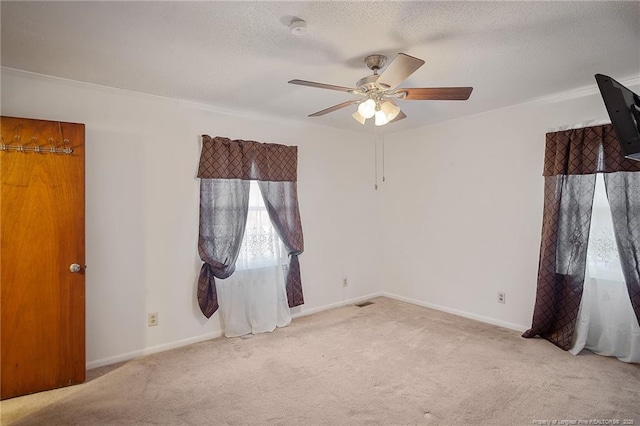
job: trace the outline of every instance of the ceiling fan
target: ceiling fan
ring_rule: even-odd
[[[361,99],[349,100],[309,115],[309,117],[318,117],[354,104],[359,104],[356,112],[352,114],[353,118],[364,125],[367,119],[375,116],[375,125],[380,126],[406,118],[407,117],[394,100],[467,100],[472,92],[472,87],[415,88],[396,88],[426,62],[425,61],[400,52],[379,75],[378,73],[385,65],[387,60],[386,56],[378,54],[368,56],[363,60],[373,74],[360,79],[356,84],[356,88],[351,88],[295,79],[288,82],[292,84],[346,92],[360,96]]]

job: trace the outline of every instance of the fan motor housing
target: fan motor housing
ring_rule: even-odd
[[[377,82],[379,75],[375,74],[374,75],[370,75],[363,78],[358,81],[356,85],[358,89],[360,89],[366,92],[374,90],[385,90],[389,88],[389,86]]]
[[[357,88],[365,92],[374,91],[382,91],[387,89],[390,87],[388,86],[377,82],[379,76],[377,72],[386,65],[387,56],[379,54],[374,54],[366,57],[364,61],[368,68],[373,71],[374,74],[365,77],[359,80],[356,85]]]

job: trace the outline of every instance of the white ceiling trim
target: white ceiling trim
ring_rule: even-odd
[[[548,96],[533,99],[532,102],[559,102],[579,98],[596,94],[599,94],[599,89],[596,83],[582,87]],[[621,79],[613,78],[625,87],[640,86],[640,74],[637,76],[629,77]]]
[[[362,134],[348,129],[339,129],[319,123],[301,122],[300,120],[284,118],[279,116],[243,111],[235,111],[217,106],[190,100],[167,97],[101,85],[37,73],[1,66],[0,74],[10,76],[32,80],[64,85],[70,87],[100,91],[105,93],[131,97],[146,100],[156,101],[213,113],[249,119],[287,124],[328,127],[336,131]],[[528,104],[543,103],[554,103],[598,94],[599,90],[596,83],[574,90],[567,91],[550,96],[538,98],[529,101],[485,111],[436,123],[429,124],[409,130],[414,130],[460,120]],[[640,86],[640,75],[617,80],[621,84],[628,87]],[[407,130],[402,130],[398,132],[386,132],[383,127],[384,134],[402,133]],[[378,129],[374,129],[374,133],[378,134]]]
[[[215,105],[189,100],[162,96],[102,85],[43,74],[2,66],[0,69],[0,74],[10,76],[36,81],[46,82],[63,85],[74,88],[94,90],[110,94],[125,96],[145,100],[157,101],[167,104],[171,104],[181,107],[181,106],[202,111],[231,116],[272,122],[314,126],[329,127],[325,126],[320,123],[305,123],[295,119],[285,118],[280,116],[256,113],[249,111],[242,111],[225,108]],[[331,126],[332,129],[353,132],[347,129],[337,129]]]

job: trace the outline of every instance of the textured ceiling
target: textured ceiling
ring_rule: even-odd
[[[565,91],[596,84],[592,75],[603,72],[619,80],[640,75],[640,2],[313,2],[1,2],[1,66],[146,93],[195,101],[234,111],[273,115],[346,129],[372,131],[371,122],[364,127],[350,118],[355,106],[317,118],[306,118],[309,114],[354,97],[346,93],[289,85],[287,81],[295,78],[351,87],[370,72],[361,61],[367,54],[382,53],[391,58],[400,51],[427,61],[402,87],[474,86],[470,101],[399,101],[408,118],[384,127],[386,132],[394,132],[519,103]],[[293,16],[307,20],[307,32],[301,36],[292,35],[287,27]]]

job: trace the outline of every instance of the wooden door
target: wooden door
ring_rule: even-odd
[[[80,383],[85,380],[85,319],[84,148],[84,124],[1,117],[2,145],[0,149],[1,199],[0,235],[1,372],[1,399]],[[74,264],[80,265],[79,271],[72,273],[70,267]]]

